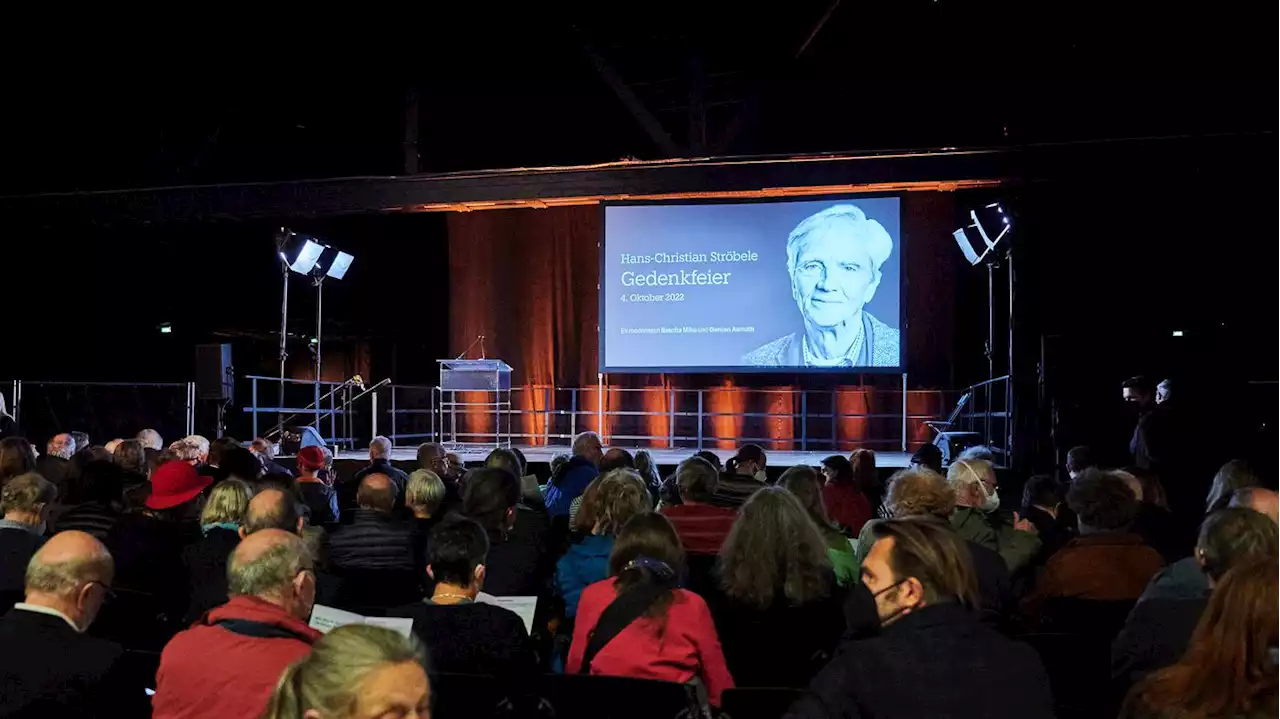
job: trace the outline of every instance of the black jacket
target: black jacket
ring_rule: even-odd
[[[23,528],[6,527],[0,529],[0,613],[6,610],[14,603],[21,600],[24,593],[26,568],[33,554],[45,542],[44,538]]]
[[[214,526],[201,540],[186,547],[182,554],[182,561],[187,573],[190,600],[188,608],[183,618],[183,624],[189,624],[199,619],[205,612],[228,601],[227,578],[227,565],[229,556],[238,545],[240,539],[237,531]]]
[[[973,612],[954,604],[939,604],[911,612],[885,628],[879,636],[844,643],[827,666],[785,716],[793,719],[827,717],[927,717],[938,719],[1052,719],[1055,713],[1048,680],[1040,659],[1029,646],[1008,639],[979,622]]]
[[[13,610],[0,619],[0,692],[0,718],[25,718],[128,717],[147,716],[149,712],[144,692],[144,682],[126,674],[123,661],[124,651],[118,644],[76,632],[61,617],[21,610]]]
[[[363,570],[393,570],[416,571],[413,540],[414,526],[411,522],[402,521],[387,513],[365,508],[355,509],[352,524],[344,526],[333,534],[329,541],[329,564],[337,572],[350,569]]]
[[[520,676],[530,677],[537,673],[527,631],[520,617],[508,609],[483,603],[470,603],[446,606],[417,602],[388,612],[392,616],[413,618],[413,631],[430,649],[430,658],[433,671],[497,676],[508,679]]]
[[[89,501],[69,507],[56,519],[55,528],[57,532],[72,530],[83,531],[104,542],[119,519],[121,515],[120,511],[109,504],[97,501]]]
[[[542,510],[517,505],[516,524],[509,533],[489,532],[490,549],[486,562],[485,592],[495,596],[546,596],[550,593],[549,584],[558,557],[547,548],[550,535],[548,518]]]
[[[354,474],[349,482],[350,488],[350,496],[354,500],[359,485],[363,478],[372,474],[383,474],[389,477],[396,486],[397,490],[396,508],[401,508],[404,504],[405,492],[408,481],[408,475],[396,467],[387,459],[374,459],[368,465]]]
[[[1113,642],[1111,650],[1111,667],[1112,679],[1119,696],[1149,673],[1177,663],[1187,649],[1192,634],[1208,602],[1208,595],[1198,599],[1152,599],[1141,601],[1134,607],[1123,628]]]
[[[339,505],[338,495],[332,486],[318,481],[299,481],[297,485],[299,498],[309,509],[311,526],[324,526],[338,523],[341,515]]]

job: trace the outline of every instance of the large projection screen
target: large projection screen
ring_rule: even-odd
[[[903,341],[900,197],[857,196],[803,200],[700,203],[611,203],[604,206],[604,236],[601,249],[600,363],[602,372],[901,372]]]

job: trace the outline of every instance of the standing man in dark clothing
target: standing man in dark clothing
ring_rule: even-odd
[[[396,509],[403,507],[405,489],[408,482],[408,477],[406,473],[392,465],[390,459],[392,448],[392,443],[387,437],[377,436],[370,442],[369,449],[370,464],[358,472],[350,479],[353,485],[358,486],[365,477],[374,474],[383,474],[393,482],[396,492]]]
[[[789,719],[839,717],[945,717],[984,719],[1049,719],[1055,715],[1048,679],[1039,658],[1030,647],[1011,640],[979,622],[975,610],[979,601],[974,570],[964,541],[944,523],[928,518],[887,520],[873,525],[875,541],[862,566],[862,586],[854,591],[869,591],[880,623],[879,635],[845,642],[786,715]]]
[[[1138,418],[1129,446],[1129,450],[1137,467],[1148,470],[1163,478],[1168,464],[1173,460],[1177,447],[1172,445],[1176,440],[1173,433],[1171,410],[1157,404],[1155,400],[1155,388],[1148,378],[1136,375],[1122,382],[1122,394],[1125,401],[1137,406]]]

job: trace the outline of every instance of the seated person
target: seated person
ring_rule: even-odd
[[[311,526],[319,526],[337,524],[341,519],[338,494],[332,485],[319,477],[318,473],[326,468],[326,458],[323,451],[317,446],[301,447],[296,458],[298,472],[296,485],[299,498],[309,509]]]
[[[1208,602],[1212,589],[1229,569],[1254,559],[1275,559],[1279,553],[1277,525],[1265,516],[1249,509],[1229,508],[1210,514],[1202,524],[1193,560],[1206,577],[1206,589],[1199,598],[1141,598],[1112,645],[1112,677],[1120,686],[1127,688],[1150,672],[1176,663],[1186,650],[1192,633]]]
[[[450,516],[432,530],[428,546],[426,571],[434,583],[433,594],[425,600],[391,610],[389,615],[412,618],[414,632],[429,649],[433,669],[441,672],[510,676],[514,674],[533,674],[535,667],[527,630],[520,617],[508,609],[475,601],[484,584],[486,569],[484,564],[489,546],[486,533],[477,523],[464,517]]]
[[[555,578],[557,593],[564,599],[566,617],[575,617],[580,596],[586,587],[607,577],[609,559],[617,533],[631,517],[650,510],[648,493],[643,481],[635,471],[626,468],[612,470],[595,481],[595,491],[588,490],[582,495],[590,501],[578,514],[577,520],[582,532],[558,561]]]
[[[829,658],[845,629],[843,601],[829,557],[828,546],[814,522],[796,497],[782,487],[766,487],[756,492],[741,509],[740,514],[722,548],[714,572],[715,586],[705,593],[728,666],[737,686],[804,686]]]
[[[632,518],[618,535],[610,559],[609,578],[593,584],[582,593],[567,665],[567,673],[615,676],[685,683],[697,678],[705,689],[710,705],[719,707],[722,693],[735,685],[729,674],[709,610],[701,597],[676,586],[683,569],[684,553],[674,529],[662,514],[646,513]],[[625,592],[637,601],[630,611],[609,626],[599,626],[603,612]]]
[[[487,532],[490,545],[487,563],[486,592],[496,596],[549,596],[549,580],[554,566],[545,546],[546,527],[542,511],[525,508],[520,504],[521,490],[520,480],[511,472],[501,467],[484,467],[470,471],[466,478],[461,513],[479,523]]]
[[[999,513],[1000,503],[994,466],[987,459],[964,459],[962,454],[949,468],[946,476],[954,491],[956,507],[949,519],[961,537],[998,552],[1005,561],[1009,572],[1013,574],[1029,564],[1040,550],[1041,542],[1032,523],[1015,515],[1013,521]],[[971,447],[965,454],[977,449]]]
[[[719,473],[711,463],[699,456],[694,456],[680,463],[674,476],[674,484],[678,490],[679,504],[664,504],[661,510],[675,528],[688,554],[712,555],[718,553],[737,516],[737,509],[711,504],[719,479]]]
[[[45,541],[44,535],[48,514],[57,493],[54,485],[36,473],[25,473],[9,480],[0,491],[0,547],[0,612],[6,611],[15,602],[21,599],[24,587],[24,579],[29,561]]]
[[[846,586],[858,580],[859,571],[858,564],[849,540],[836,528],[828,517],[824,505],[824,486],[816,471],[806,465],[797,465],[786,470],[779,479],[778,485],[790,492],[797,498],[821,533],[827,545],[827,553],[840,586]],[[865,525],[865,520],[858,528]]]
[[[1052,598],[1068,598],[1099,601],[1135,601],[1164,563],[1161,555],[1145,543],[1141,537],[1128,531],[1138,509],[1137,499],[1122,479],[1113,474],[1094,470],[1081,475],[1071,485],[1067,498],[1068,504],[1077,516],[1079,535],[1048,559],[1034,589],[1023,601],[1022,611],[1033,622],[1037,620],[1046,601]]]
[[[413,525],[394,516],[393,512],[399,490],[391,478],[378,472],[366,475],[359,485],[357,496],[358,507],[355,511],[353,522],[335,532],[330,539],[329,565],[338,573],[354,570],[396,570],[416,572],[412,541]]]

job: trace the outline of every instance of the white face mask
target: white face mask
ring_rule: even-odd
[[[979,483],[985,498],[980,508],[983,512],[990,513],[999,509],[1000,505],[1000,498],[997,492],[988,494],[984,483]]]
[[[753,476],[754,479],[762,483],[767,483],[767,476],[766,472],[763,468],[756,471]]]

